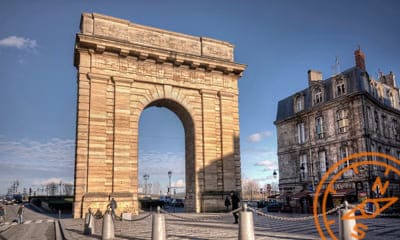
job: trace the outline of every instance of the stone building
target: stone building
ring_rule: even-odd
[[[364,53],[359,48],[354,52],[355,58],[355,66],[324,80],[320,71],[308,70],[308,87],[278,102],[277,117],[275,123],[277,128],[278,144],[279,174],[280,178],[279,187],[288,204],[303,206],[303,199],[306,199],[308,211],[311,209],[313,193],[322,177],[336,162],[353,153],[370,151],[386,153],[400,159],[400,105],[399,88],[397,88],[394,74],[391,72],[385,75],[381,73],[377,80],[370,76],[366,70]],[[384,169],[367,164],[365,169],[358,174],[348,170],[334,185],[336,193],[332,195],[332,204],[336,204],[345,199],[353,202],[368,197],[374,197],[375,192],[369,190],[378,175],[383,181],[390,180],[390,185],[386,194],[390,195],[399,194],[399,177],[392,173],[384,177]],[[377,159],[373,157],[367,158],[372,161]],[[322,185],[323,190],[327,185]]]
[[[77,111],[74,208],[73,213],[74,218],[83,217],[88,208],[104,211],[110,199],[114,198],[118,203],[117,214],[139,214],[138,189],[138,158],[139,122],[142,111],[151,106],[164,107],[174,112],[181,121],[185,132],[185,168],[186,180],[185,207],[187,211],[198,212],[217,211],[225,208],[222,199],[232,191],[241,192],[241,177],[239,139],[238,80],[247,66],[234,61],[234,46],[227,42],[205,37],[198,37],[141,25],[122,19],[94,13],[82,13],[80,31],[76,36],[74,63],[77,69]],[[158,124],[164,124],[161,118]]]

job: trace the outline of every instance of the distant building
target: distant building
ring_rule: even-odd
[[[339,160],[353,153],[368,151],[382,152],[400,159],[400,105],[399,88],[397,88],[394,73],[385,74],[379,73],[378,79],[373,79],[365,69],[365,54],[358,48],[354,53],[356,66],[323,80],[321,71],[308,70],[308,87],[284,99],[279,101],[276,121],[277,132],[279,169],[279,187],[283,197],[291,205],[296,204],[304,211],[312,209],[312,193],[327,170]],[[390,185],[386,194],[389,196],[394,195],[399,195],[399,178],[394,173],[384,177],[383,169],[368,165],[368,169],[357,175],[349,171],[339,180],[335,184],[336,194],[332,194],[332,204],[337,204],[345,199],[352,201],[360,200],[360,198],[373,197],[375,193],[369,190],[375,180],[376,176],[380,176],[383,181],[390,180]]]

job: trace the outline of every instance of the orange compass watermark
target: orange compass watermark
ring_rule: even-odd
[[[327,214],[324,214],[330,209],[327,209],[327,203],[328,195],[337,193],[334,187],[335,182],[343,176],[347,171],[351,171],[356,175],[360,173],[367,166],[378,166],[384,169],[384,176],[387,177],[392,172],[396,174],[400,177],[400,169],[394,166],[400,166],[400,161],[394,157],[383,153],[375,152],[363,152],[354,154],[342,159],[329,168],[329,169],[322,178],[316,190],[313,205],[314,219],[316,227],[322,239],[332,238],[333,239],[339,239],[332,230],[332,226],[339,223],[339,219],[335,220],[329,220]],[[397,197],[383,197],[379,198],[367,198],[357,205],[346,214],[341,217],[342,220],[359,219],[369,219],[377,217],[377,216],[400,199]],[[370,191],[379,191],[379,194],[384,195],[389,187],[390,182],[386,180],[383,184],[380,177],[378,176],[374,179],[369,179],[373,182]],[[359,239],[363,239],[366,234],[365,232],[369,227],[362,223],[358,223],[354,225],[352,237]],[[321,211],[323,220],[326,230],[322,229],[318,215],[318,207],[319,197],[323,191]],[[368,214],[365,210],[367,204],[375,206],[375,210],[373,214]],[[378,159],[385,159],[385,162],[378,160],[368,160],[367,157],[374,157]],[[361,215],[355,215],[355,211],[359,211]],[[325,184],[327,184],[325,191],[322,189]]]

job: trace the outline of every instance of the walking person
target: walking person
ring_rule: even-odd
[[[231,191],[230,193],[232,206],[232,210],[235,210],[239,208],[239,204],[240,200],[239,198],[234,191]],[[238,212],[234,212],[233,215],[235,220],[234,224],[238,224],[238,219],[239,217]]]
[[[226,196],[224,205],[225,205],[227,213],[229,210],[229,206],[230,208],[231,203],[228,196]]]
[[[113,197],[108,205],[108,208],[111,208],[111,214],[113,218],[114,220],[115,218],[115,210],[117,207],[117,203],[115,199]]]
[[[17,214],[18,223],[21,224],[23,223],[23,216],[24,210],[24,206],[22,203],[18,209]]]
[[[0,205],[0,223],[5,223],[6,220],[5,219],[6,211],[4,206],[2,205]]]

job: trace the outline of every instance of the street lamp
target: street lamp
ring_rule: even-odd
[[[274,169],[273,174],[273,179],[276,180],[277,178],[277,173],[276,169]],[[274,186],[274,195],[276,195],[276,186]]]
[[[149,178],[149,175],[148,174],[144,174],[143,177],[145,181],[145,195],[147,195],[147,182]]]
[[[172,195],[171,194],[170,190],[171,192],[171,182],[172,172],[170,169],[168,172],[169,181],[168,192],[168,196]]]

